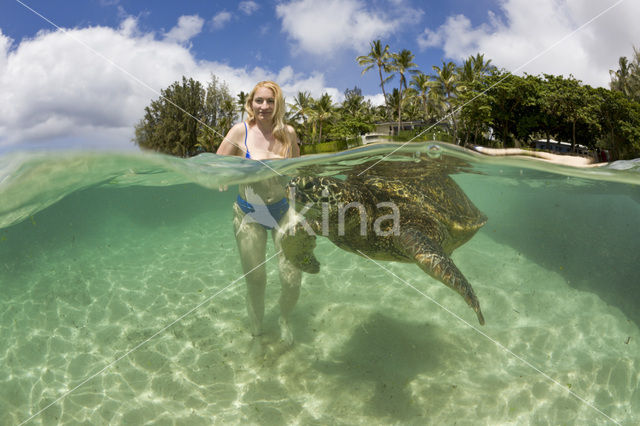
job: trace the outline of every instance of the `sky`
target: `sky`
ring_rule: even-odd
[[[369,53],[371,41],[379,39],[394,52],[410,49],[420,70],[427,74],[444,61],[459,62],[480,52],[495,65],[518,75],[547,73],[574,77],[594,87],[609,87],[609,70],[616,69],[620,56],[632,57],[633,46],[640,47],[640,0],[305,0],[227,1],[181,0],[0,0],[0,154],[15,150],[71,148],[122,150],[137,149],[132,141],[135,124],[143,117],[144,107],[159,96],[160,90],[185,76],[207,83],[213,74],[227,83],[232,94],[250,91],[256,82],[267,79],[278,81],[289,101],[299,91],[309,91],[314,97],[328,92],[336,103],[342,101],[345,89],[357,86],[375,104],[383,103],[376,69],[364,74],[355,57]],[[398,85],[398,79],[390,81],[390,88]]]

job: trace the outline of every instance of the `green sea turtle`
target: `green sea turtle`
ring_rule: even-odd
[[[320,265],[313,254],[315,235],[325,236],[342,249],[373,259],[416,263],[423,271],[459,293],[476,313],[480,324],[485,324],[477,297],[468,281],[450,258],[452,251],[468,241],[487,220],[449,175],[461,168],[454,158],[433,160],[426,157],[416,161],[394,161],[362,164],[348,170],[343,179],[332,177],[299,176],[292,179],[290,185],[294,206],[305,219],[292,225],[282,233],[282,246],[286,256],[299,268],[310,273],[317,273]]]

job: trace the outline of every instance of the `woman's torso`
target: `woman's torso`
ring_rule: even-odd
[[[279,154],[283,149],[282,143],[273,138],[265,138],[261,131],[255,128],[255,124],[244,122],[245,130],[245,138],[242,147],[245,151],[243,157],[255,160],[279,159],[286,158]],[[239,195],[247,201],[247,189],[249,188],[264,201],[264,204],[270,204],[280,200],[286,196],[286,184],[288,179],[278,176],[247,184],[243,184],[239,185]],[[291,154],[287,150],[286,157]]]

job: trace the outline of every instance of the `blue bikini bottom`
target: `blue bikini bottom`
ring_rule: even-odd
[[[271,204],[258,206],[258,209],[239,195],[238,194],[236,202],[239,207],[244,213],[249,215],[253,218],[255,222],[259,223],[266,229],[272,229],[280,222],[287,212],[289,208],[288,199],[285,197],[278,201]]]

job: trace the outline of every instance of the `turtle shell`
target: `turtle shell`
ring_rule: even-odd
[[[474,234],[488,219],[472,202],[453,179],[449,175],[467,168],[465,163],[453,157],[442,157],[435,160],[425,156],[416,161],[394,161],[368,162],[353,168],[347,176],[346,183],[358,187],[364,187],[374,196],[373,203],[392,202],[398,206],[402,214],[401,224],[420,224],[427,216],[438,221],[455,234]]]

